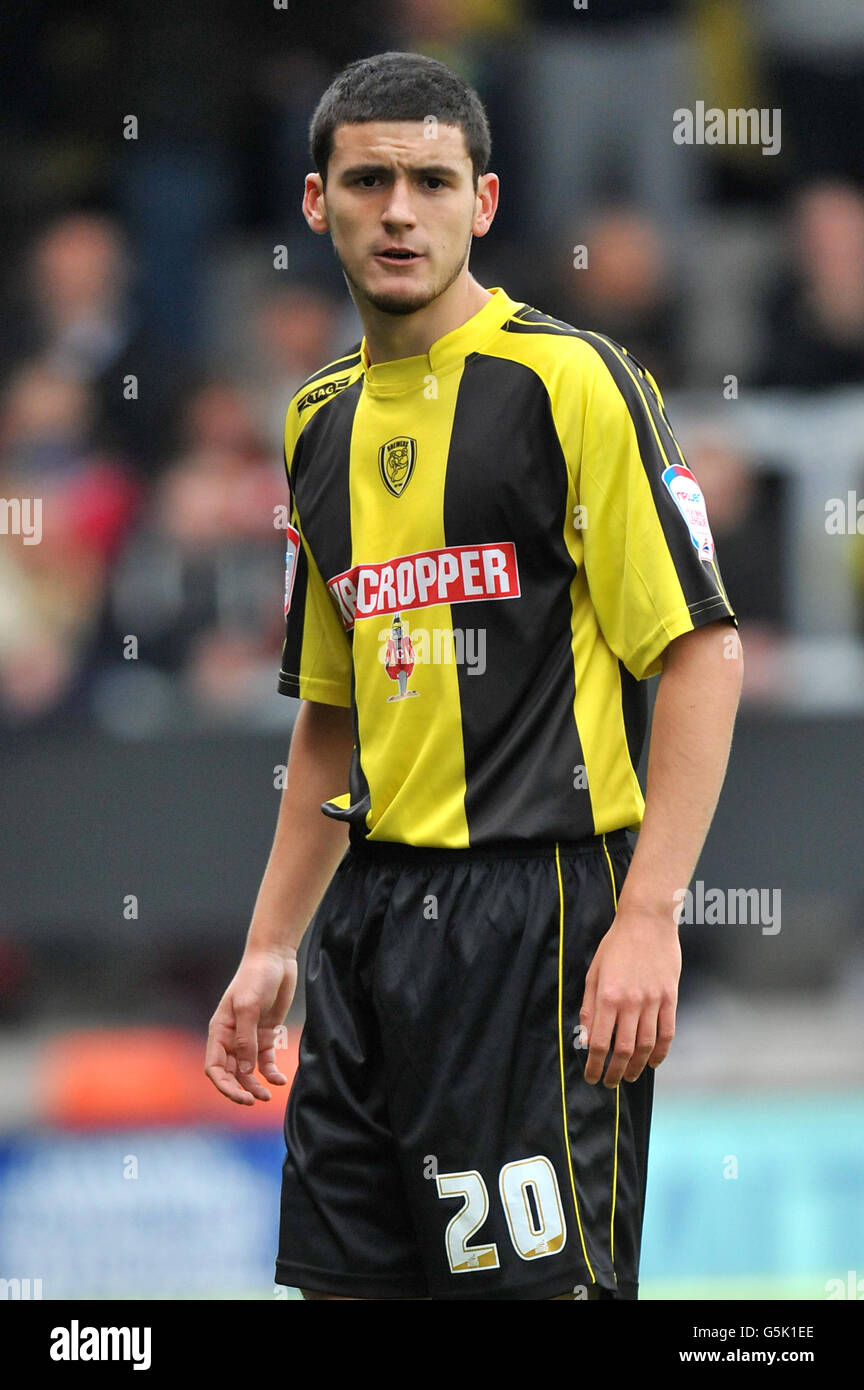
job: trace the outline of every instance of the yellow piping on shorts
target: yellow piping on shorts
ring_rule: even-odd
[[[596,1284],[596,1278],[588,1256],[580,1215],[571,1155],[566,1105],[566,1096],[564,1066],[563,1025],[563,954],[564,932],[564,901],[558,842],[555,847],[556,867],[559,897],[559,944],[558,967],[558,1032],[563,1126],[571,1189],[583,1256],[592,1281]]]

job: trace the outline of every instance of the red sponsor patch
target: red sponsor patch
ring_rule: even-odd
[[[383,563],[358,565],[329,579],[328,586],[336,601],[346,629],[351,629],[356,619],[389,615],[399,611],[484,599],[519,598],[520,592],[515,545],[508,541],[470,546],[444,547],[397,557]]]

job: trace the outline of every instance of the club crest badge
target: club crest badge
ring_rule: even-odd
[[[379,470],[384,485],[392,495],[399,497],[407,486],[415,467],[417,452],[417,441],[410,437],[398,437],[389,440],[379,448]]]

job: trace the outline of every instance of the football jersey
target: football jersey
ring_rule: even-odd
[[[711,621],[736,619],[722,582],[701,490],[678,447],[654,378],[626,349],[595,331],[581,331],[494,288],[480,310],[421,354],[368,365],[365,340],[302,384],[288,406],[284,436],[291,513],[287,534],[284,644],[279,689],[284,694],[352,709],[355,741],[347,789],[336,787],[321,810],[350,823],[350,837],[455,849],[493,843],[571,840],[641,823],[645,805],[637,774],[647,723],[646,678],[662,670],[662,652],[674,638]]]

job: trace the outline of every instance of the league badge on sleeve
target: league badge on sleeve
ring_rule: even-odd
[[[286,617],[290,609],[290,603],[295,579],[297,554],[300,541],[299,532],[289,523],[286,527],[285,583],[284,610]]]
[[[711,562],[714,557],[714,543],[709,524],[702,490],[693,473],[684,464],[673,464],[664,470],[662,478],[688,527],[692,541],[702,561]]]

